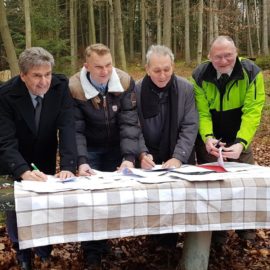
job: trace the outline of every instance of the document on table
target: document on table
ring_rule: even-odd
[[[91,176],[78,177],[74,177],[62,180],[53,176],[48,176],[48,180],[44,182],[34,181],[22,181],[17,183],[23,190],[32,191],[39,193],[50,192],[56,192],[79,189],[90,190],[104,189],[128,187],[140,186],[142,183],[153,184],[178,181],[184,180],[191,181],[215,181],[227,179],[269,177],[270,173],[270,168],[254,165],[232,162],[224,162],[224,166],[226,172],[217,173],[215,170],[206,169],[202,167],[191,165],[184,165],[179,168],[163,169],[160,165],[150,170],[146,170],[131,168],[127,168],[120,172],[103,172],[95,170],[96,174]],[[218,162],[205,164],[210,168],[212,166],[219,166]]]
[[[178,169],[170,172],[169,175],[172,177],[178,177],[178,178],[190,181],[214,181],[219,180],[243,178],[243,179],[252,178],[256,178],[260,177],[261,178],[265,178],[269,177],[270,173],[270,168],[262,166],[246,164],[245,163],[229,162],[224,162],[224,167],[226,171],[227,172],[213,173],[202,173],[195,175],[194,174],[176,175],[175,171],[179,170]],[[211,168],[211,166],[219,166],[218,162],[203,164],[206,167]]]
[[[106,172],[100,172],[96,171],[96,175],[80,177],[74,177],[62,180],[53,176],[48,175],[48,180],[43,182],[35,181],[25,181],[17,182],[22,189],[39,193],[50,192],[56,192],[79,189],[88,190],[106,189],[113,188],[126,187],[138,185],[140,184],[134,181],[126,177],[121,177],[121,174],[114,172],[110,173]]]
[[[215,171],[207,169],[192,165],[184,165],[179,168],[170,168],[162,169],[160,164],[158,165],[151,170],[131,169],[127,169],[130,171],[125,173],[126,175],[132,177],[136,176],[135,180],[142,183],[160,183],[176,181],[182,180],[197,181],[204,181],[208,180],[208,175],[216,173]],[[216,176],[209,179],[215,181],[221,178]]]

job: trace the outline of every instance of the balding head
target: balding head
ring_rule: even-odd
[[[237,53],[237,49],[233,40],[228,36],[219,36],[215,39],[214,39],[211,45],[208,57],[211,62],[216,70],[221,73],[230,73],[233,69],[236,61]]]

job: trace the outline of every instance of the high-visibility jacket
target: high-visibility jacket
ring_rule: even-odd
[[[196,103],[199,114],[199,132],[204,143],[209,135],[219,139],[228,144],[233,144],[238,142],[242,143],[245,149],[250,144],[260,123],[261,116],[265,98],[264,84],[263,75],[259,67],[249,60],[242,58],[237,58],[236,63],[227,83],[225,89],[222,90],[217,80],[217,73],[211,62],[207,61],[199,65],[194,71],[192,75],[192,80],[194,87]]]

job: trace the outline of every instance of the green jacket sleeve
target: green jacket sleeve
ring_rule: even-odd
[[[260,123],[261,115],[265,100],[264,79],[261,71],[249,85],[247,89],[243,107],[242,109],[243,115],[242,113],[241,125],[239,130],[236,137],[242,139],[247,142],[245,148],[250,144],[253,138]]]

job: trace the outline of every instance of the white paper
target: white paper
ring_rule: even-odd
[[[220,147],[219,150],[218,165],[224,168],[224,162],[222,152],[222,147]]]

